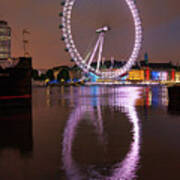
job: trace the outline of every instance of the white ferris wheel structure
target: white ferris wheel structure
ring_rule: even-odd
[[[136,6],[136,2],[133,0],[125,0],[126,4],[127,4],[130,11],[133,19],[134,29],[134,41],[132,50],[130,55],[126,62],[122,67],[115,70],[109,69],[105,71],[103,71],[101,67],[102,61],[102,56],[105,34],[112,29],[108,26],[104,26],[95,30],[95,33],[99,34],[98,35],[97,40],[94,47],[93,48],[88,54],[86,57],[82,57],[82,55],[81,55],[76,47],[75,43],[72,36],[71,20],[72,16],[72,10],[76,0],[64,0],[61,4],[63,7],[63,11],[64,12],[60,13],[61,19],[61,23],[60,27],[62,30],[62,39],[65,43],[66,47],[65,49],[70,55],[73,61],[86,73],[91,72],[101,78],[105,78],[112,79],[117,78],[122,75],[129,71],[134,64],[138,57],[142,44],[142,29],[140,15],[138,10]],[[92,66],[92,64],[95,60],[96,58],[96,67]],[[94,57],[97,55],[97,58]]]

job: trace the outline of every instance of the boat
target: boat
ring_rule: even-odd
[[[168,110],[171,111],[179,111],[180,113],[180,84],[177,84],[173,86],[169,86],[168,89],[168,95],[169,99]]]
[[[5,62],[0,62],[0,102],[2,102],[4,100],[24,98],[28,98],[31,97],[31,82],[32,62],[32,58],[30,57],[20,57],[15,60],[8,60]]]

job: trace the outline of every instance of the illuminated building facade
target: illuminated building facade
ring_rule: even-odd
[[[11,28],[9,27],[7,22],[5,21],[0,21],[0,61],[5,60],[6,60],[11,57]]]
[[[129,75],[128,80],[134,80],[139,81],[143,81],[145,76],[144,75],[144,70],[139,70],[133,69],[129,71]]]
[[[180,82],[180,71],[175,73],[175,78],[176,82]]]
[[[166,71],[152,71],[151,74],[151,80],[156,81],[165,81],[169,80],[168,77],[168,72]]]

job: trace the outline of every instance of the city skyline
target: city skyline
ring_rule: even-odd
[[[69,54],[64,51],[64,43],[60,40],[61,36],[61,33],[58,27],[60,23],[60,17],[58,17],[58,13],[62,11],[59,0],[40,0],[33,2],[29,0],[25,2],[22,0],[15,0],[12,2],[9,0],[2,0],[0,8],[0,20],[6,20],[12,29],[12,56],[23,56],[22,31],[25,27],[32,33],[28,35],[30,42],[30,53],[33,58],[33,66],[36,68],[49,68],[60,65],[72,65]],[[144,52],[149,52],[150,61],[160,62],[171,61],[175,64],[180,60],[180,54],[178,48],[180,45],[180,21],[179,17],[180,13],[178,8],[180,4],[180,2],[176,0],[159,0],[158,2],[154,0],[147,2],[141,0],[137,0],[137,6],[141,13],[141,17],[143,22],[144,34],[144,38],[143,47],[139,58],[143,57]],[[87,4],[82,6],[85,10],[89,5],[89,0],[87,0]],[[82,28],[77,26],[76,34]],[[77,14],[77,20],[81,16]],[[108,16],[103,18],[108,19]],[[112,48],[110,52],[114,49]]]

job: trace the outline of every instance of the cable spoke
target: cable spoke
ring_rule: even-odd
[[[99,36],[98,40],[97,41],[92,54],[88,63],[88,68],[89,68],[94,58],[99,45],[101,37]]]
[[[101,36],[101,38],[99,50],[98,58],[96,71],[99,71],[100,65],[100,63],[102,59],[102,55],[104,40],[104,33],[102,33]]]

